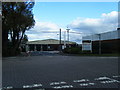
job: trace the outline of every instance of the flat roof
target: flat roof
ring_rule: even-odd
[[[101,40],[109,40],[116,39],[120,39],[120,30],[117,30],[108,32],[103,33],[95,34],[87,36],[82,37],[82,40],[90,40],[94,41]]]

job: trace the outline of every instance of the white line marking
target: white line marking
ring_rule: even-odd
[[[71,85],[65,85],[61,86],[57,86],[53,87],[55,89],[66,88],[73,88],[73,86]]]
[[[118,76],[113,76],[113,78],[117,78],[120,77],[120,75]]]
[[[64,84],[68,84],[66,82],[62,81],[60,82],[53,82],[49,84],[52,85],[57,85]]]
[[[32,85],[24,85],[23,88],[31,88],[38,87],[42,87],[42,84],[34,84]]]
[[[82,83],[84,84],[80,84],[80,86],[92,86],[96,84],[94,83]]]
[[[11,86],[7,86],[9,87],[3,87],[3,89],[13,89],[13,87]]]
[[[111,78],[105,77],[98,77],[100,78],[95,78],[95,80],[100,80],[109,79]]]
[[[94,79],[99,81],[101,82],[99,83],[114,83],[115,82],[120,83],[120,81],[106,77],[98,77],[100,78],[96,78]],[[104,80],[102,81],[99,80]]]
[[[42,84],[33,84],[33,87],[42,87]]]
[[[86,79],[82,79],[80,80],[73,80],[73,82],[79,82],[77,83],[81,82],[85,82],[90,80]]]

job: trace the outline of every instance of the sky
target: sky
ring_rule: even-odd
[[[70,30],[70,37],[69,35],[70,40],[78,43],[81,43],[82,36],[91,34],[102,33],[116,30],[118,22],[118,3],[116,2],[36,2],[34,7],[33,10],[34,18],[36,23],[35,24],[34,28],[33,28],[26,32],[26,33],[28,36],[29,41],[37,40],[50,39],[59,39],[59,30],[61,27],[62,33],[62,40],[67,40],[67,35],[66,30],[67,26]]]

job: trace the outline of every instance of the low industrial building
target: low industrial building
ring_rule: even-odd
[[[40,40],[32,41],[28,41],[26,44],[26,51],[56,51],[60,50],[60,45],[61,45],[61,47],[62,49],[67,48],[65,47],[69,45],[69,47],[73,47],[77,45],[77,43],[75,42],[68,41],[70,42],[66,41],[62,41],[61,39],[61,44],[60,43],[60,41],[55,39],[48,39],[44,40]]]
[[[119,53],[120,47],[120,29],[114,31],[103,33],[97,34],[86,36],[85,35],[82,39],[82,51],[90,51],[92,53],[96,53],[96,54],[100,53],[98,54],[105,53]]]

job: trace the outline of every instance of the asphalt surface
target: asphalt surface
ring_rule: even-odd
[[[30,56],[56,56],[60,55],[59,52],[60,51],[32,51],[34,52],[30,52]]]
[[[3,72],[2,75],[2,82],[3,88],[48,88],[93,88],[118,88],[118,84],[120,83],[119,79],[120,75],[118,75],[118,57],[90,57],[72,56],[52,55],[48,54],[50,55],[35,56],[21,57],[15,57],[3,58],[2,67]]]

